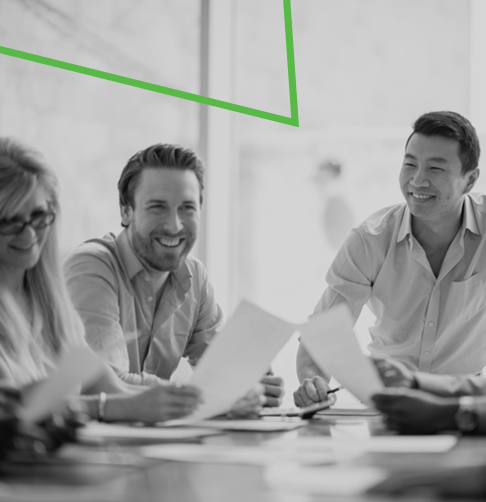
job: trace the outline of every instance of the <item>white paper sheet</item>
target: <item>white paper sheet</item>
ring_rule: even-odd
[[[292,430],[307,424],[308,422],[300,419],[284,420],[259,419],[253,420],[233,420],[206,420],[194,423],[193,426],[221,430],[246,431],[261,432],[271,432]]]
[[[19,416],[22,420],[36,422],[45,418],[60,406],[66,396],[78,386],[86,384],[94,380],[101,372],[105,366],[105,362],[87,346],[77,346],[67,352],[62,356],[58,366],[45,381],[41,382],[34,390],[25,397],[25,402],[23,408],[19,411]]]
[[[317,365],[327,374],[331,374],[336,380],[358,398],[369,406],[373,408],[373,402],[369,399],[371,395],[378,392],[383,388],[383,384],[371,360],[363,355],[353,330],[352,318],[347,307],[342,304],[315,317],[305,324],[299,327],[301,334],[301,342]]]
[[[243,301],[239,306],[221,333],[217,335],[203,355],[196,368],[189,383],[201,389],[204,401],[202,405],[191,415],[180,421],[172,421],[173,424],[187,423],[215,416],[229,411],[233,403],[252,389],[267,371],[274,357],[289,339],[295,330],[295,325],[284,321],[268,313],[247,301]]]
[[[191,462],[224,463],[263,465],[279,464],[285,462],[297,462],[307,464],[325,464],[337,462],[333,451],[296,452],[281,448],[262,445],[254,446],[228,445],[184,444],[176,445],[157,445],[144,447],[139,450],[139,454],[145,457],[167,460]]]
[[[206,428],[185,427],[181,428],[177,428],[173,427],[169,428],[138,426],[90,422],[77,431],[77,436],[81,441],[106,440],[131,441],[135,440],[166,441],[171,441],[188,439],[219,434],[220,432]]]

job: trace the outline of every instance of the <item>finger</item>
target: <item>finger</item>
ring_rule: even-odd
[[[314,404],[314,401],[311,401],[307,395],[302,387],[299,387],[294,393],[294,400],[295,406],[297,406],[300,408],[304,408],[310,404]]]
[[[314,381],[309,379],[305,379],[303,383],[303,388],[308,397],[311,402],[318,402],[320,401],[320,397],[318,392],[315,386]]]
[[[175,405],[167,405],[161,408],[161,413],[166,416],[174,417],[174,418],[188,415],[193,412],[197,409],[197,404],[196,406],[190,403],[186,403],[182,405],[177,404]]]
[[[165,389],[171,394],[174,395],[184,396],[191,397],[189,396],[200,397],[201,395],[201,390],[193,386],[187,385],[172,385],[167,387],[162,387]]]
[[[272,385],[265,385],[265,391],[264,393],[266,397],[281,397],[284,395],[284,391],[283,387]]]
[[[256,414],[261,410],[262,406],[260,400],[260,396],[257,396],[258,400],[249,402],[246,398],[239,399],[232,407],[231,411],[240,415],[244,414],[247,415],[252,414],[252,415]]]
[[[389,361],[387,359],[378,357],[376,356],[371,356],[371,358],[376,367],[389,367],[390,365]]]
[[[279,386],[283,386],[284,382],[282,378],[277,376],[273,376],[267,375],[261,379],[261,383],[270,385]]]
[[[302,399],[298,391],[293,392],[293,396],[294,404],[298,407],[304,407],[304,404]]]
[[[303,407],[308,406],[317,402],[313,400],[308,396],[306,391],[302,385],[294,394],[294,402],[295,400],[296,393],[298,395],[300,400],[300,404],[297,406]]]
[[[327,398],[327,393],[330,389],[327,383],[323,378],[317,376],[313,378],[313,382],[318,396],[318,401],[325,401]]]
[[[382,359],[378,360],[373,359],[373,362],[379,374],[382,378],[387,378],[390,373],[391,372],[396,373],[394,369],[390,364],[388,361]]]
[[[269,407],[278,407],[281,405],[282,401],[282,399],[275,397],[266,396],[266,400],[264,404],[264,406]]]
[[[160,409],[183,409],[187,408],[192,410],[199,406],[200,402],[197,397],[192,396],[188,396],[167,395],[162,398],[157,400],[156,403]],[[151,404],[151,407],[155,405],[154,400]]]

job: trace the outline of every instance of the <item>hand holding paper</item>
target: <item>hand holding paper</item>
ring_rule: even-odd
[[[233,403],[252,389],[267,371],[273,358],[289,339],[295,330],[295,325],[284,321],[243,300],[223,331],[215,338],[199,362],[191,379],[190,383],[202,390],[204,402],[198,410],[187,418],[188,421],[203,420],[229,411]]]
[[[353,330],[353,325],[350,314],[346,306],[341,305],[316,316],[299,328],[301,333],[301,342],[317,365],[326,373],[331,373],[339,382],[359,399],[369,406],[373,406],[370,396],[384,388],[381,380],[371,360],[363,355]]]

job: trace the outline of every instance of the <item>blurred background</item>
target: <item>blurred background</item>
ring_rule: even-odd
[[[326,270],[348,230],[379,208],[402,202],[397,180],[405,143],[414,120],[425,111],[449,109],[466,115],[478,129],[484,149],[486,134],[486,4],[483,0],[298,0],[291,2],[300,124],[297,128],[31,62],[0,54],[0,134],[17,138],[41,151],[60,177],[62,212],[62,254],[66,255],[85,239],[120,230],[116,184],[122,168],[131,154],[156,142],[174,142],[196,149],[207,161],[207,190],[202,231],[195,252],[206,264],[222,307],[228,316],[242,297],[290,321],[303,322],[312,311],[324,289]],[[290,115],[283,0],[0,0],[0,45],[282,115]],[[274,371],[287,379],[288,403],[297,384],[294,361],[297,342],[295,336],[274,362]],[[365,309],[356,328],[362,347],[366,346],[372,315]],[[476,191],[485,191],[486,176],[481,177]]]

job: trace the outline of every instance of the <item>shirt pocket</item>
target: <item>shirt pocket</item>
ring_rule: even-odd
[[[486,272],[481,272],[464,281],[453,281],[451,284],[444,310],[444,319],[449,324],[460,322],[465,322],[486,307]]]

